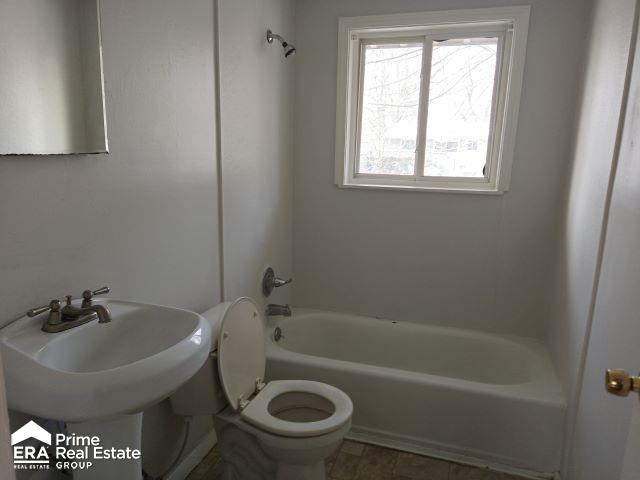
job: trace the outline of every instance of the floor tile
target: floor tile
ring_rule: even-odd
[[[497,472],[487,469],[452,463],[446,461],[352,441],[346,441],[325,461],[327,480],[526,480],[518,476]],[[187,480],[222,480],[223,464],[218,451],[214,448],[207,455],[199,465],[188,475]]]
[[[340,451],[354,455],[358,456],[362,456],[365,446],[364,444],[358,442],[347,440],[345,440],[341,446]]]
[[[341,451],[336,458],[329,474],[332,480],[353,480],[357,471],[358,466],[361,460],[361,457],[349,454]]]
[[[372,474],[366,473],[359,473],[355,476],[353,480],[413,480],[408,477],[393,475],[395,474],[389,474],[381,472]]]
[[[394,474],[407,477],[411,479],[422,480],[448,480],[449,476],[449,470],[450,464],[445,461],[403,452],[399,452],[396,464],[394,470]]]
[[[484,468],[480,468],[456,464],[452,464],[450,469],[449,480],[504,480],[503,473],[497,472]]]
[[[359,477],[375,480],[381,479],[386,480],[386,478],[392,475],[398,455],[398,451],[376,446],[366,445],[363,451],[360,463],[357,472]]]
[[[220,461],[213,465],[210,469],[205,475],[206,476],[202,479],[205,480],[220,480],[222,479],[223,469],[223,463],[220,459]]]
[[[217,449],[213,448],[188,476],[186,480],[217,480],[221,477],[222,471],[222,465],[223,463]]]
[[[396,461],[399,451],[391,449],[374,445],[365,444],[362,455],[362,458],[375,459],[381,462],[391,463]]]

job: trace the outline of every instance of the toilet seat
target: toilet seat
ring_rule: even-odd
[[[312,437],[335,431],[350,421],[353,409],[352,401],[344,392],[332,386],[318,382],[298,380],[288,380],[272,381],[265,385],[264,380],[266,364],[265,341],[265,322],[255,302],[250,298],[242,297],[229,306],[223,316],[221,324],[221,334],[218,340],[218,369],[223,390],[232,410],[240,413],[240,418],[264,431],[287,437]],[[310,419],[291,420],[276,417],[274,413],[281,413],[285,411]],[[314,420],[318,413],[325,418]],[[277,407],[281,408],[279,412],[270,413]]]
[[[282,380],[269,382],[249,403],[240,413],[241,417],[255,426],[267,432],[279,435],[293,437],[309,437],[321,435],[337,430],[350,420],[353,408],[350,398],[342,391],[332,386],[319,382],[300,380]],[[327,418],[316,421],[289,421],[278,418],[269,411],[270,404],[276,398],[289,393],[303,393],[311,394],[329,401],[333,406],[333,412],[329,414]],[[306,406],[297,404],[295,406],[304,407]]]

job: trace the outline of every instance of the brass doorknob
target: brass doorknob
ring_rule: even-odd
[[[605,376],[605,387],[608,392],[615,395],[626,397],[631,391],[640,392],[640,377],[629,375],[625,370],[619,369],[607,369]]]

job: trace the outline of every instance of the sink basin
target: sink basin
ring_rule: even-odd
[[[94,303],[104,304],[111,312],[112,322],[106,323],[90,322],[60,333],[45,333],[40,330],[47,313],[34,318],[23,317],[0,331],[0,343],[4,365],[9,408],[40,417],[71,422],[78,422],[138,412],[168,396],[195,374],[202,365],[210,352],[210,328],[208,322],[198,314],[177,308],[108,299],[95,299]]]
[[[141,451],[142,409],[167,397],[193,376],[204,363],[210,352],[211,333],[209,323],[197,313],[175,308],[101,298],[93,301],[107,307],[111,314],[112,322],[100,323],[96,320],[58,333],[46,333],[41,330],[47,312],[34,318],[24,317],[0,330],[0,347],[4,365],[7,398],[10,408],[42,418],[65,421],[67,436],[97,437],[101,447]],[[115,479],[142,480],[142,464],[140,456],[118,461],[90,454],[82,466],[71,466],[74,480],[111,480]]]

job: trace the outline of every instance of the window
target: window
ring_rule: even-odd
[[[343,187],[392,188],[481,193],[501,193],[508,189],[513,153],[530,7],[509,7],[472,10],[363,17],[340,18],[336,150],[336,183]]]

